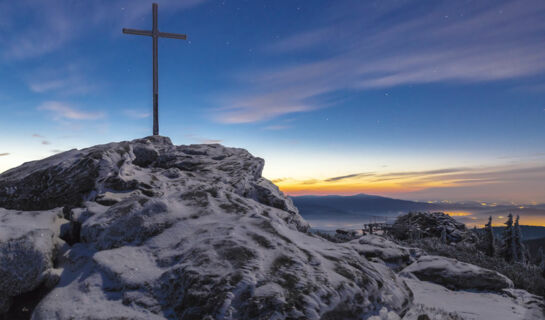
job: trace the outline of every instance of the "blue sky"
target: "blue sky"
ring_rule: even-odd
[[[423,200],[461,200],[545,202],[545,1],[216,1],[192,0],[184,1],[159,1],[159,30],[188,34],[188,40],[159,39],[160,131],[178,144],[219,142],[228,146],[243,147],[266,160],[265,176],[276,181],[283,190],[292,194],[365,192]],[[151,38],[121,34],[121,28],[151,29],[151,1],[22,1],[0,1],[0,171],[72,148],[151,135]]]

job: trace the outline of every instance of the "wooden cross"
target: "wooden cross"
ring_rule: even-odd
[[[151,31],[139,30],[123,28],[123,33],[128,34],[151,36],[153,40],[153,135],[159,135],[158,114],[158,37],[186,40],[186,34],[180,34],[161,32],[158,29],[158,5],[155,3],[152,4],[153,22],[153,26]]]

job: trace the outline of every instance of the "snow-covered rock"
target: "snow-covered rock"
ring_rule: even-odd
[[[26,212],[7,210],[0,208],[0,315],[9,309],[11,298],[33,290],[44,282],[51,286],[55,286],[56,272],[52,270],[55,251],[63,243],[58,237],[58,231],[63,220],[61,210],[53,210],[38,212]]]
[[[382,308],[379,312],[379,315],[372,316],[367,320],[400,320],[400,319],[399,315],[392,311],[388,311],[386,308]]]
[[[413,248],[409,248],[396,244],[396,243],[381,236],[375,235],[365,235],[357,239],[350,242],[358,253],[369,259],[378,258],[391,265],[397,267],[403,267],[412,262],[412,257],[421,255],[420,250]]]
[[[488,292],[452,291],[440,285],[429,282],[407,279],[407,283],[413,293],[416,306],[421,305],[438,310],[440,314],[436,317],[430,316],[435,312],[414,312],[410,310],[403,319],[412,320],[426,319],[487,320],[540,320],[545,319],[545,315],[543,307],[543,299],[534,296],[523,290],[507,289],[500,293]],[[431,315],[427,318],[417,318],[422,314]]]
[[[370,262],[350,245],[333,243],[306,232],[310,226],[300,215],[290,199],[269,181],[261,177],[264,161],[243,150],[215,145],[174,146],[168,138],[155,136],[128,142],[115,143],[62,153],[46,159],[25,164],[0,175],[0,207],[22,210],[43,210],[63,206],[63,215],[72,222],[62,234],[73,239],[74,245],[57,260],[63,269],[59,283],[39,304],[33,312],[33,319],[319,319],[361,319],[377,314],[383,308],[400,315],[411,306],[411,295],[404,282],[386,267]]]
[[[458,261],[454,259],[438,256],[422,256],[416,261],[401,271],[401,274],[408,276],[413,275],[420,280],[432,282],[439,284],[452,289],[472,289],[486,291],[498,291],[508,288],[513,288],[513,282],[503,275],[495,271],[486,269],[470,264]]]
[[[442,212],[413,212],[399,216],[389,231],[397,238],[403,240],[409,239],[413,237],[425,238],[430,237],[440,238],[443,231],[445,229],[447,241],[452,242],[456,242],[465,241],[474,242],[477,240],[476,235],[469,231],[463,223],[457,221],[449,215]]]

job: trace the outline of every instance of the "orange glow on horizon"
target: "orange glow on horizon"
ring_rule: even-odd
[[[306,195],[328,195],[332,194],[341,195],[352,195],[362,193],[385,194],[389,194],[413,192],[429,188],[447,187],[454,185],[448,181],[437,181],[421,183],[411,183],[411,179],[405,179],[401,181],[397,179],[390,181],[385,181],[375,182],[377,181],[353,180],[332,181],[312,179],[303,181],[290,179],[279,179],[272,181],[278,186],[280,190],[289,195],[295,196]]]
[[[457,217],[458,216],[460,217],[465,216],[469,216],[473,215],[473,213],[461,211],[445,211],[443,212],[453,217]]]

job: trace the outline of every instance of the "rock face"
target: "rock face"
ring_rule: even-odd
[[[444,228],[446,232],[446,237],[448,242],[459,242],[463,240],[474,242],[477,240],[476,236],[466,229],[464,224],[455,220],[454,218],[442,212],[435,212],[431,213],[427,212],[412,212],[398,217],[393,225],[391,229],[392,234],[398,239],[405,240],[415,236],[421,238],[433,237],[440,238]]]
[[[56,285],[55,273],[52,269],[55,253],[62,245],[62,241],[58,237],[59,226],[62,221],[62,213],[59,209],[41,212],[24,212],[0,209],[0,314],[7,312],[10,306],[12,298],[35,289],[44,282],[50,285]]]
[[[513,288],[512,281],[498,272],[486,269],[473,265],[457,261],[457,260],[439,256],[422,256],[412,264],[402,270],[401,274],[408,275],[414,275],[420,280],[427,281],[439,284],[451,289],[472,289],[486,291],[499,291],[503,289]]]
[[[290,199],[283,195],[274,184],[261,177],[264,161],[251,155],[245,150],[213,145],[174,146],[167,137],[154,136],[129,142],[112,143],[81,150],[73,150],[39,161],[28,163],[0,175],[0,207],[14,210],[4,211],[5,215],[15,217],[17,210],[53,210],[58,220],[62,206],[63,217],[71,221],[55,231],[73,245],[55,257],[61,272],[59,284],[38,304],[32,315],[33,319],[325,319],[364,319],[383,310],[403,314],[411,305],[412,296],[403,281],[389,269],[368,261],[351,243],[336,244],[305,232],[310,227],[302,218]],[[44,280],[42,275],[51,267],[52,246],[47,244],[39,257],[45,262],[28,278],[36,279],[27,289]],[[2,291],[1,297],[16,295]]]

